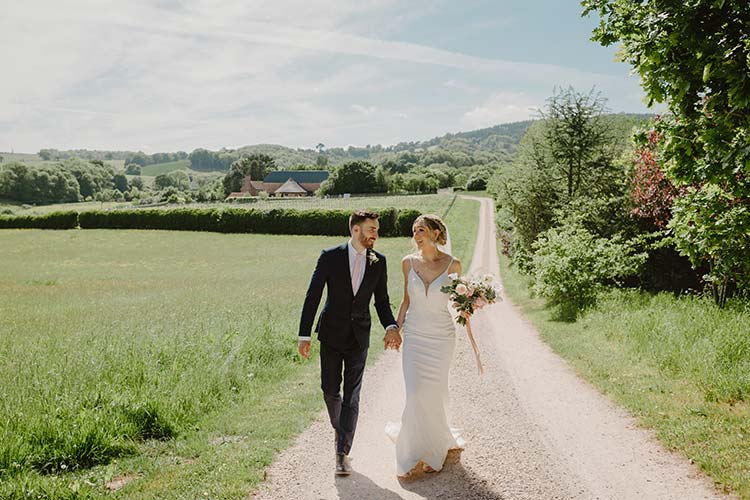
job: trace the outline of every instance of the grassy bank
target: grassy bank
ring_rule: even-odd
[[[716,308],[711,301],[695,297],[677,297],[667,294],[651,295],[635,291],[613,290],[604,294],[595,309],[587,312],[575,323],[551,321],[551,314],[542,300],[531,297],[523,277],[501,256],[501,272],[505,288],[510,298],[521,306],[547,343],[585,378],[638,418],[643,425],[652,429],[667,448],[677,450],[699,465],[721,489],[738,493],[743,498],[750,498],[750,318],[750,307],[734,304],[723,311]]]
[[[119,478],[128,483],[113,495],[124,498],[243,498],[263,478],[263,469],[322,408],[317,363],[301,363],[296,354],[296,335],[302,298],[320,249],[343,241],[339,238],[107,230],[71,231],[3,230],[0,269],[0,375],[0,498],[109,498],[105,485]],[[447,217],[457,255],[471,255],[477,215],[477,203],[458,199]],[[413,249],[408,238],[380,239],[377,248],[389,257],[389,286],[394,309],[399,302],[402,288],[399,257]],[[380,352],[382,333],[377,325],[373,329],[373,354]]]

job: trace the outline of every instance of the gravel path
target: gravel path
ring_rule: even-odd
[[[683,458],[663,449],[649,431],[638,428],[634,420],[574,374],[570,368],[545,345],[512,304],[505,302],[477,314],[473,320],[486,375],[478,377],[470,345],[460,329],[450,384],[452,425],[461,428],[468,447],[460,456],[450,456],[440,474],[422,474],[403,482],[395,476],[394,446],[384,433],[385,422],[399,420],[403,408],[404,390],[399,353],[388,351],[365,373],[357,434],[351,454],[355,473],[348,477],[335,477],[333,437],[325,412],[270,466],[269,479],[254,496],[261,499],[555,499],[685,499],[728,498],[716,492],[709,480]],[[499,272],[494,231],[494,213],[490,199],[477,199],[481,202],[479,232],[470,272]]]

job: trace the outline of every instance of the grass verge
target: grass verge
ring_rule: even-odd
[[[575,323],[553,321],[544,301],[531,296],[524,277],[501,255],[501,273],[506,292],[532,322],[546,342],[575,368],[579,374],[637,417],[641,424],[652,429],[667,448],[679,451],[700,466],[722,490],[735,492],[743,498],[750,498],[750,388],[750,308],[738,304],[721,311],[708,300],[695,297],[676,297],[666,294],[651,295],[631,290],[611,290],[601,296],[596,308],[588,311]]]

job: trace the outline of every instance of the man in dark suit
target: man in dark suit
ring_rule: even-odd
[[[398,326],[392,314],[387,288],[386,257],[372,249],[378,237],[379,222],[377,213],[359,210],[353,213],[349,219],[351,238],[347,243],[324,250],[319,257],[304,301],[299,330],[299,352],[305,359],[309,358],[311,330],[324,288],[327,287],[327,297],[316,327],[320,346],[321,386],[331,423],[335,431],[336,451],[336,475],[348,475],[352,472],[348,455],[351,448],[358,418],[359,395],[370,341],[370,301],[374,294],[377,314],[382,325],[386,330],[385,348],[399,348],[401,341]],[[343,399],[340,393],[343,379]]]

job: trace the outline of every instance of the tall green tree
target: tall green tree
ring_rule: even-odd
[[[750,284],[747,267],[735,263],[750,262],[750,234],[746,231],[750,224],[750,10],[746,0],[692,0],[688,2],[673,0],[583,0],[584,16],[596,11],[600,17],[600,26],[594,30],[593,39],[606,46],[619,42],[621,46],[620,56],[636,69],[650,103],[661,102],[667,105],[669,113],[659,124],[658,130],[664,135],[663,168],[668,178],[677,185],[689,186],[688,195],[676,199],[670,224],[678,248],[695,262],[706,258],[711,266],[710,282],[725,286],[732,282]],[[725,291],[718,290],[716,297],[726,296]],[[716,245],[722,240],[733,244]],[[726,213],[731,213],[731,224],[727,218]]]
[[[276,162],[271,156],[260,153],[244,156],[230,165],[229,171],[223,179],[223,183],[225,195],[240,191],[244,181],[245,177],[249,175],[252,180],[262,181],[268,173],[276,169]]]
[[[124,193],[130,189],[127,178],[124,174],[120,173],[115,173],[113,177],[113,182],[114,186],[119,192]]]
[[[109,165],[105,165],[100,161],[87,161],[76,159],[67,160],[62,163],[63,168],[67,170],[73,174],[77,180],[80,187],[80,194],[82,198],[93,197],[102,190],[108,190],[113,188],[114,169]]]
[[[613,211],[623,212],[622,218],[626,218],[625,204],[625,171],[616,161],[620,155],[617,127],[613,127],[613,120],[606,115],[606,99],[594,91],[583,93],[570,88],[556,91],[547,101],[547,106],[540,114],[541,119],[530,127],[521,142],[517,159],[511,166],[500,168],[488,185],[496,195],[501,212],[499,219],[505,222],[505,231],[514,235],[512,245],[515,249],[528,256],[538,235],[554,226],[557,212],[564,211],[585,212],[591,222],[586,229],[599,236],[608,236],[617,231],[607,226],[611,218],[609,213]]]
[[[383,169],[378,170],[375,166],[366,161],[354,161],[345,164],[333,171],[329,177],[321,187],[322,194],[340,194],[349,193],[353,194],[362,193],[382,193],[387,191],[388,187],[387,181]]]
[[[179,190],[185,191],[190,189],[190,177],[184,170],[176,170],[168,173],[157,175],[154,181],[154,185],[158,190],[162,190],[173,187]]]
[[[570,88],[556,90],[547,101],[546,110],[540,111],[540,115],[545,123],[544,138],[550,165],[564,186],[564,192],[569,200],[583,193],[595,191],[602,183],[602,178],[611,172],[616,141],[611,128],[611,122],[607,117],[606,99],[593,89],[587,93],[582,93]]]

